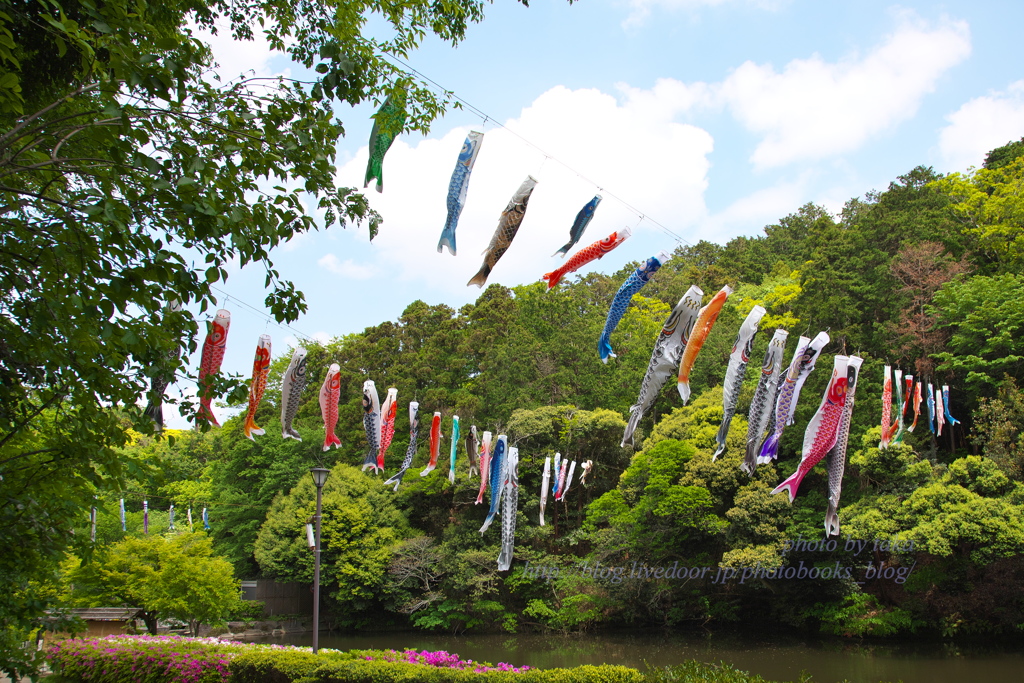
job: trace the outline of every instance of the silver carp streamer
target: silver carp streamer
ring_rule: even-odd
[[[364,430],[366,434],[369,448],[361,468],[365,472],[369,467],[373,472],[377,471],[377,461],[381,442],[382,432],[381,415],[379,397],[375,387],[375,383],[371,380],[365,380],[363,387],[362,401]]]
[[[540,526],[544,526],[545,524],[544,516],[548,495],[550,480],[551,457],[546,457],[544,467],[542,479],[542,485],[540,497],[540,511],[539,520]]]
[[[748,419],[748,430],[746,438],[746,448],[744,460],[740,467],[748,476],[753,476],[757,465],[757,459],[775,404],[782,367],[788,331],[778,328],[768,346],[763,360],[760,379],[752,399]]]
[[[508,571],[512,562],[518,503],[518,478],[517,469],[519,460],[518,449],[510,446],[505,470],[504,493],[502,499],[502,534],[501,549],[498,559],[498,571]]]
[[[414,401],[409,403],[410,440],[405,457],[400,470],[390,478],[384,482],[387,485],[394,484],[394,491],[397,492],[399,485],[402,481],[406,472],[411,466],[416,452],[417,446],[419,422],[418,414],[419,410],[419,403]]]
[[[301,441],[301,435],[293,428],[293,421],[297,414],[300,404],[301,395],[307,383],[306,367],[307,361],[307,351],[301,347],[297,347],[294,352],[289,364],[282,378],[282,393],[281,410],[282,438],[291,438]]]
[[[766,309],[756,304],[741,325],[731,353],[724,381],[723,394],[723,419],[716,437],[718,446],[712,457],[712,462],[725,451],[728,431],[735,412],[746,369],[750,359],[754,340],[758,331],[761,318],[766,314]]]
[[[666,320],[655,343],[648,368],[642,382],[639,396],[636,402],[630,409],[630,415],[620,446],[625,447],[627,441],[635,445],[633,436],[640,421],[653,404],[661,390],[670,378],[674,376],[695,321],[701,307],[703,291],[693,284],[675,306]]]

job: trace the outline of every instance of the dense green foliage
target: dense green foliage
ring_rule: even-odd
[[[137,607],[143,610],[143,618],[151,634],[157,635],[157,619],[174,619],[189,624],[192,634],[197,636],[199,624],[220,623],[240,607],[240,585],[233,577],[230,563],[214,555],[210,539],[201,533],[182,533],[166,536],[154,535],[131,537],[104,547],[91,563],[71,569],[69,579],[75,585],[72,598],[80,606],[98,607],[121,604]]]
[[[313,488],[305,469],[320,460],[333,469],[324,496],[325,609],[344,624],[460,630],[580,629],[629,624],[767,623],[843,635],[1020,633],[1024,602],[1003,587],[1024,577],[1021,374],[1017,307],[1021,273],[1010,259],[994,257],[967,225],[943,177],[918,167],[881,192],[850,201],[839,218],[810,205],[766,228],[764,236],[681,248],[630,306],[612,340],[620,356],[605,366],[593,349],[616,285],[630,270],[578,277],[547,294],[541,284],[487,287],[476,302],[459,310],[413,301],[400,318],[327,343],[307,343],[311,387],[318,387],[328,363],[342,366],[341,448],[321,454],[323,428],[314,390],[309,390],[296,420],[303,442],[242,438],[238,418],[219,430],[182,437],[173,446],[141,438],[132,451],[150,467],[168,473],[158,489],[166,501],[210,507],[215,545],[232,560],[238,574],[308,582],[312,563],[301,529],[312,513]],[[395,493],[357,469],[365,454],[359,390],[365,378],[397,388],[401,406],[418,399],[422,417],[440,410],[445,434],[455,413],[463,425],[505,434],[521,452],[514,570],[498,573],[499,530],[478,534],[487,506],[474,505],[479,487],[460,448],[456,483],[448,483],[443,463],[431,476],[418,477],[429,451],[423,422],[413,469]],[[779,463],[760,466],[752,479],[738,469],[756,373],[748,372],[723,457],[710,460],[723,410],[721,384],[736,329],[746,312],[757,303],[769,308],[768,324],[755,340],[754,359],[765,350],[772,323],[790,327],[791,336],[828,327],[833,339],[803,389],[794,425],[784,432]],[[820,547],[827,477],[820,467],[807,476],[793,505],[770,491],[795,468],[805,426],[823,393],[834,354],[845,351],[863,356],[840,512],[842,531],[834,546]],[[617,445],[655,337],[672,304],[694,282],[709,296],[726,282],[736,285],[691,374],[695,395],[685,408],[667,388],[641,423],[634,450]],[[951,389],[951,412],[961,420],[939,439],[921,425],[900,444],[878,450],[882,365],[889,363]],[[564,502],[547,499],[546,526],[538,525],[542,462],[556,453],[595,465],[584,486],[577,479]],[[274,361],[268,392],[256,420],[277,433],[280,377],[289,353]],[[386,472],[396,471],[408,445],[407,411],[400,409]],[[1001,177],[1022,171],[1009,159]]]
[[[307,342],[309,386],[295,423],[304,441],[279,440],[279,388],[288,353],[275,361],[258,421],[268,433],[253,442],[242,437],[238,418],[219,429],[159,440],[136,406],[155,378],[183,371],[176,351],[195,347],[197,326],[192,315],[164,310],[168,299],[207,306],[229,259],[267,267],[268,304],[280,319],[294,319],[302,298],[273,268],[268,251],[294,233],[314,228],[290,182],[300,178],[332,222],[376,221],[360,196],[333,185],[334,100],[356,102],[404,86],[374,54],[383,46],[403,55],[429,30],[454,43],[480,14],[479,2],[403,2],[387,14],[397,37],[381,46],[359,35],[372,3],[351,3],[336,16],[330,4],[284,4],[180,3],[129,13],[122,4],[62,6],[51,0],[36,11],[50,28],[28,50],[37,22],[4,2],[0,61],[14,78],[0,77],[4,242],[0,366],[0,550],[0,570],[13,587],[0,598],[5,644],[20,636],[60,594],[57,564],[71,546],[100,575],[115,546],[134,547],[142,499],[156,508],[210,508],[214,549],[230,561],[237,577],[308,581],[311,559],[301,537],[313,503],[308,466],[322,463],[333,471],[324,496],[325,607],[344,624],[410,625],[429,629],[579,630],[603,625],[762,622],[848,635],[995,633],[1020,636],[1024,600],[1003,590],[1024,578],[1022,346],[1024,148],[1017,142],[992,152],[985,167],[965,176],[915,167],[882,191],[849,200],[838,217],[813,204],[800,207],[757,236],[681,247],[629,307],[612,339],[619,358],[602,365],[594,349],[611,297],[634,263],[613,274],[578,275],[549,293],[541,282],[509,288],[494,283],[461,310],[414,300],[399,318],[323,344]],[[770,309],[752,356],[760,359],[774,324],[788,327],[792,337],[828,328],[832,340],[805,386],[777,462],[748,478],[738,467],[756,373],[746,376],[724,458],[710,460],[722,410],[722,380],[738,324],[755,303]],[[463,455],[454,486],[439,471],[418,477],[427,452],[426,425],[434,410],[484,431],[507,434],[521,454],[514,570],[497,572],[499,529],[478,533],[485,512]],[[822,538],[826,475],[813,470],[792,505],[769,491],[795,468],[804,432],[837,353],[863,356],[841,512],[842,535],[834,548],[806,547]],[[640,424],[635,449],[618,446],[654,340],[669,310],[692,283],[710,296],[724,284],[736,286],[691,373],[692,401],[684,408],[669,387]],[[216,86],[198,77],[209,54],[182,32],[186,19],[206,27],[223,15],[243,39],[263,21],[274,45],[322,75],[312,89],[286,83],[268,91],[248,81]],[[887,450],[878,450],[881,376],[886,363],[951,388],[952,412],[961,420],[939,439],[921,427]],[[365,455],[359,391],[366,378],[397,388],[401,406],[386,471],[394,473],[408,446],[407,400],[420,402],[421,438],[413,469],[395,493],[356,469]],[[577,481],[564,501],[547,500],[546,526],[539,526],[541,466],[554,453],[595,464],[585,486]],[[317,389],[329,364],[341,366],[340,448],[324,453]],[[412,88],[409,126],[424,127],[442,104]],[[101,510],[95,559],[84,512],[95,502]],[[119,497],[128,499],[130,531],[114,521]],[[181,245],[203,256],[205,271],[186,266]],[[226,380],[215,388],[237,401],[242,384]],[[282,187],[263,195],[257,182],[272,175]],[[62,277],[81,270],[89,287]],[[178,149],[166,158],[146,150]]]
[[[161,397],[164,377],[196,377],[182,363],[183,351],[197,348],[199,315],[217,302],[211,288],[226,279],[228,264],[255,264],[266,269],[266,305],[278,320],[293,320],[306,308],[302,294],[274,268],[270,251],[297,234],[324,226],[368,224],[372,239],[380,220],[359,192],[336,185],[336,143],[345,130],[334,108],[401,93],[407,130],[425,130],[448,102],[395,67],[383,54],[407,58],[429,34],[456,45],[471,23],[482,20],[483,0],[373,2],[201,0],[30,0],[0,0],[0,571],[9,587],[0,596],[0,671],[19,667],[15,644],[40,625],[46,603],[29,594],[31,580],[45,580],[70,546],[83,556],[89,549],[67,533],[100,491],[122,489],[131,478],[146,477],[145,465],[124,452],[131,428],[151,434],[154,423],[143,416],[140,402]],[[195,30],[224,31],[243,41],[259,34],[309,76],[305,80],[237,78],[224,82],[210,73],[212,55]],[[236,377],[211,379],[210,388],[220,393],[245,391]],[[171,311],[172,300],[186,307]]]

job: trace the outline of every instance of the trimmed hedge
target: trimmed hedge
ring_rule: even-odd
[[[628,667],[608,665],[545,669],[460,660],[459,656],[445,652],[357,650],[346,652],[324,649],[314,656],[308,648],[250,643],[227,643],[210,639],[195,639],[172,636],[111,636],[104,638],[64,640],[53,645],[47,657],[59,680],[71,683],[527,683],[674,683],[678,682],[731,683],[767,683],[759,676],[750,676],[727,665],[713,666],[693,661],[676,666],[651,669],[644,673]]]
[[[397,661],[363,660],[353,659],[323,665],[305,678],[300,679],[295,683],[644,683],[644,676],[638,671],[627,667],[608,665],[575,667],[570,669],[531,669],[517,673],[509,671],[495,671],[477,672],[473,670],[441,667]]]
[[[289,683],[308,677],[321,666],[352,658],[351,653],[323,650],[316,655],[307,649],[293,650],[257,650],[242,652],[231,659],[229,666],[231,683]]]

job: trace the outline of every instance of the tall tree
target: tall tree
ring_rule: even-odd
[[[86,508],[96,486],[117,485],[125,470],[115,448],[125,443],[128,426],[151,430],[137,405],[150,391],[149,378],[187,372],[176,351],[196,349],[199,326],[190,310],[204,311],[216,302],[211,287],[227,278],[227,263],[256,264],[266,270],[266,304],[278,320],[294,320],[305,307],[302,296],[275,268],[269,254],[276,245],[319,224],[304,207],[315,206],[325,225],[368,223],[372,238],[380,220],[359,192],[335,184],[336,139],[345,132],[334,106],[405,93],[406,129],[425,131],[447,102],[393,66],[386,55],[406,58],[429,33],[455,45],[471,24],[482,19],[483,0],[369,2],[325,0],[169,0],[160,3],[80,0],[0,1],[0,556],[20,558],[2,567],[6,578],[16,584],[62,553],[69,541],[66,530]],[[314,74],[306,81],[249,78],[224,82],[208,77],[211,51],[193,32],[193,25],[248,41],[260,30],[271,46]],[[0,622],[7,628],[27,628],[42,614],[38,602],[14,600],[6,590],[0,600]],[[187,305],[184,312],[165,311],[171,300]],[[211,390],[227,390],[231,385],[214,381]]]

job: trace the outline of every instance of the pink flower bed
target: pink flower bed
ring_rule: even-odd
[[[178,636],[114,635],[100,638],[72,639],[59,641],[50,648],[46,656],[51,668],[73,678],[100,683],[118,683],[131,681],[141,683],[226,683],[231,675],[227,665],[232,657],[251,648],[268,649],[293,649],[287,646],[220,641],[214,638],[189,638]]]
[[[117,635],[98,638],[70,639],[57,642],[48,650],[47,659],[52,669],[70,678],[98,683],[228,683],[231,676],[229,665],[231,659],[241,653],[254,650],[295,650],[309,652],[309,648],[289,646],[221,641],[213,638],[189,638],[178,636]],[[350,656],[361,655],[367,660],[402,662],[472,671],[478,673],[501,671],[518,673],[532,668],[527,666],[515,667],[504,662],[497,665],[460,659],[459,655],[441,651],[390,650],[382,651],[353,652]],[[321,652],[338,652],[321,648]]]

